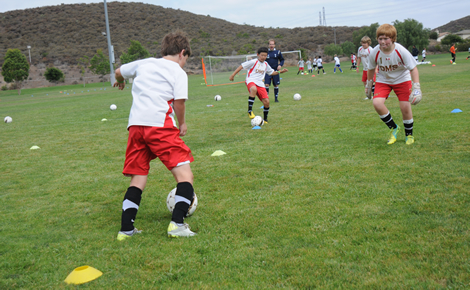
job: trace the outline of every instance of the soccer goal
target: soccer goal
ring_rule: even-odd
[[[247,55],[223,56],[205,56],[201,58],[203,73],[206,86],[214,86],[244,83],[246,76],[246,69],[239,72],[232,83],[229,79],[230,75],[244,62],[257,57],[257,54],[249,54]],[[291,51],[281,52],[285,60],[285,66],[289,66],[296,65],[301,56],[300,50]]]

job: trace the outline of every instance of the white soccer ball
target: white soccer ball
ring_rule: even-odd
[[[175,197],[177,188],[175,188],[168,194],[166,202],[168,210],[172,213],[175,206]],[[194,213],[196,209],[198,204],[198,200],[196,195],[194,192],[194,198],[192,203],[189,207],[189,209],[187,215],[188,217],[192,215]]]
[[[7,123],[11,123],[12,122],[12,118],[9,116],[8,116],[4,118],[4,122]]]
[[[115,104],[111,104],[113,105],[110,105],[110,109],[114,111],[115,109],[116,111],[117,107]]]
[[[215,101],[220,101],[222,99],[220,95],[216,95],[214,98]]]
[[[297,101],[301,100],[301,95],[297,93],[295,94],[294,94],[293,98],[296,102]]]
[[[264,123],[264,121],[262,117],[260,116],[256,116],[252,119],[251,120],[251,126],[253,127],[258,126],[262,126]]]

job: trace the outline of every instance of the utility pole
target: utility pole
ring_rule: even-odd
[[[319,26],[322,26],[322,23],[321,12],[319,12]]]
[[[113,47],[111,44],[108,15],[107,8],[106,0],[104,0],[104,8],[106,24],[106,32],[108,48],[109,55],[110,71],[110,79],[111,85],[112,87],[116,80],[115,77],[114,71],[114,67],[113,65],[115,61],[114,58],[114,52]]]

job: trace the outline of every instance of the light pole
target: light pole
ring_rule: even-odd
[[[31,56],[30,52],[31,46],[28,45],[27,48],[29,51],[29,59],[31,65]]]
[[[111,44],[108,16],[106,0],[104,0],[104,8],[106,24],[106,32],[108,48],[109,55],[110,71],[110,78],[111,85],[112,87],[116,80],[115,77],[113,63],[115,62],[114,59],[114,52],[113,47]]]

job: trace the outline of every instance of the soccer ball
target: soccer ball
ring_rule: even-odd
[[[214,98],[215,101],[220,101],[221,100],[221,96],[220,95],[216,95]]]
[[[117,106],[114,104],[113,103],[110,107],[111,111],[112,109],[113,111],[117,109]]]
[[[7,123],[11,123],[12,122],[12,118],[9,116],[8,116],[4,118],[4,122]]]
[[[295,94],[294,94],[293,98],[296,102],[297,101],[301,100],[301,95],[297,93]]]
[[[264,123],[264,121],[261,116],[256,116],[252,119],[251,120],[251,126],[253,127],[258,126],[262,126]]]
[[[175,197],[177,188],[175,188],[168,194],[166,202],[168,210],[172,213],[175,206]],[[194,192],[194,198],[192,203],[189,207],[189,209],[187,215],[188,217],[192,215],[194,213],[196,209],[198,204],[198,200],[196,195]]]

